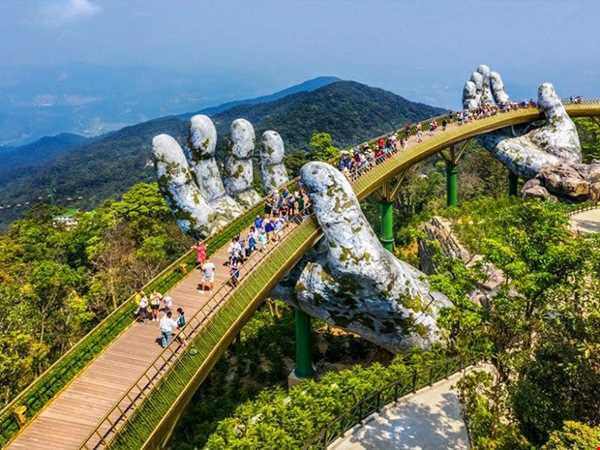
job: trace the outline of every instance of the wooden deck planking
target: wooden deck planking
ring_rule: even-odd
[[[47,449],[66,450],[79,449],[86,437],[92,432],[99,422],[131,387],[136,380],[146,371],[162,349],[156,341],[160,334],[159,323],[146,320],[144,324],[136,323],[132,325],[66,387],[17,437],[8,448],[18,450],[30,450]],[[184,279],[167,293],[174,299],[174,309],[182,306],[188,319],[210,300],[208,292],[201,293],[197,291],[197,286],[201,279],[201,272],[196,269],[189,273]],[[217,266],[213,293],[229,280],[229,269],[223,265],[227,258],[227,245],[209,259]]]

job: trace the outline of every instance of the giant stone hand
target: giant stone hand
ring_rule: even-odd
[[[195,238],[205,238],[224,226],[248,208],[260,200],[259,194],[252,188],[253,174],[252,159],[254,147],[254,130],[250,122],[239,118],[232,123],[232,149],[225,162],[225,183],[221,178],[219,167],[215,157],[217,137],[216,129],[211,119],[204,115],[194,115],[190,122],[189,148],[185,152],[175,139],[165,134],[158,135],[153,140],[153,157],[159,186],[171,209],[181,229]],[[270,191],[281,186],[270,177],[262,180],[265,190]],[[281,162],[283,159],[283,142],[281,142]],[[271,164],[271,158],[267,158],[267,164]]]
[[[531,180],[524,185],[523,195],[548,197],[552,194],[572,199],[598,198],[600,187],[600,165],[596,164],[587,165],[581,163],[582,159],[581,147],[576,127],[566,111],[552,84],[543,82],[539,87],[537,102],[545,117],[545,124],[530,130],[529,126],[502,130],[479,137],[481,144],[509,168],[515,174]],[[510,102],[500,75],[496,72],[491,72],[487,66],[481,65],[465,84],[463,92],[463,108],[476,113],[495,103],[499,108],[506,108]]]
[[[310,162],[301,169],[301,182],[309,196],[318,222],[324,234],[324,240],[328,248],[326,254],[320,261],[307,263],[295,287],[298,306],[309,314],[332,324],[344,327],[393,352],[397,352],[413,346],[426,348],[439,339],[439,329],[436,323],[437,314],[442,307],[449,306],[449,301],[440,293],[431,291],[423,273],[396,258],[383,248],[367,221],[349,182],[339,171],[326,163]]]

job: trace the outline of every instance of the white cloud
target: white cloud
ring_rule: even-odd
[[[91,0],[53,0],[52,2],[41,7],[39,11],[40,17],[43,23],[53,26],[58,26],[74,22],[80,19],[93,16],[101,12],[101,7]]]

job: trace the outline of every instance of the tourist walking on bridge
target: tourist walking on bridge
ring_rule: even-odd
[[[198,241],[199,242],[195,245],[190,248],[196,251],[196,260],[198,267],[202,266],[206,260],[206,246],[204,242],[205,241]]]
[[[202,267],[203,274],[203,278],[199,286],[202,293],[208,288],[208,292],[211,293],[214,285],[214,276],[216,267],[210,260],[206,260]]]
[[[170,341],[173,334],[178,328],[177,323],[172,317],[172,312],[168,311],[160,320],[161,342],[161,347],[166,348]]]
[[[158,317],[162,296],[159,292],[155,292],[151,294],[150,299],[150,305],[152,317],[152,321],[159,321]]]
[[[135,303],[137,304],[137,308],[135,314],[138,321],[144,323],[147,316],[147,311],[149,304],[148,299],[143,291],[137,291],[135,298]]]

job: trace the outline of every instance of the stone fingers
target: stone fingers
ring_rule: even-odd
[[[260,201],[260,196],[253,188],[253,156],[255,145],[255,132],[251,123],[244,119],[235,119],[231,125],[231,137],[232,145],[230,150],[230,154],[226,157],[224,165],[225,173],[224,183],[227,193],[239,203],[244,208],[248,208]]]
[[[182,149],[175,139],[168,135],[162,134],[153,138],[153,156],[159,187],[174,214],[180,229],[196,238],[204,238],[212,232],[212,220],[214,212],[203,198],[200,191],[194,181],[185,156]]]
[[[284,163],[285,150],[283,140],[277,131],[269,130],[263,133],[262,138],[262,145],[260,154],[261,164],[261,171],[263,187],[266,193],[271,193],[276,191],[288,182],[289,178]]]
[[[226,192],[215,157],[217,134],[216,129],[211,119],[205,115],[196,115],[191,118],[189,143],[191,160],[190,165],[200,192],[216,213],[216,218],[222,226],[241,214],[242,209]]]
[[[505,90],[504,84],[500,74],[498,72],[492,71],[489,76],[491,89],[491,91],[494,99],[497,105],[501,106],[506,105],[511,101],[508,95]]]

